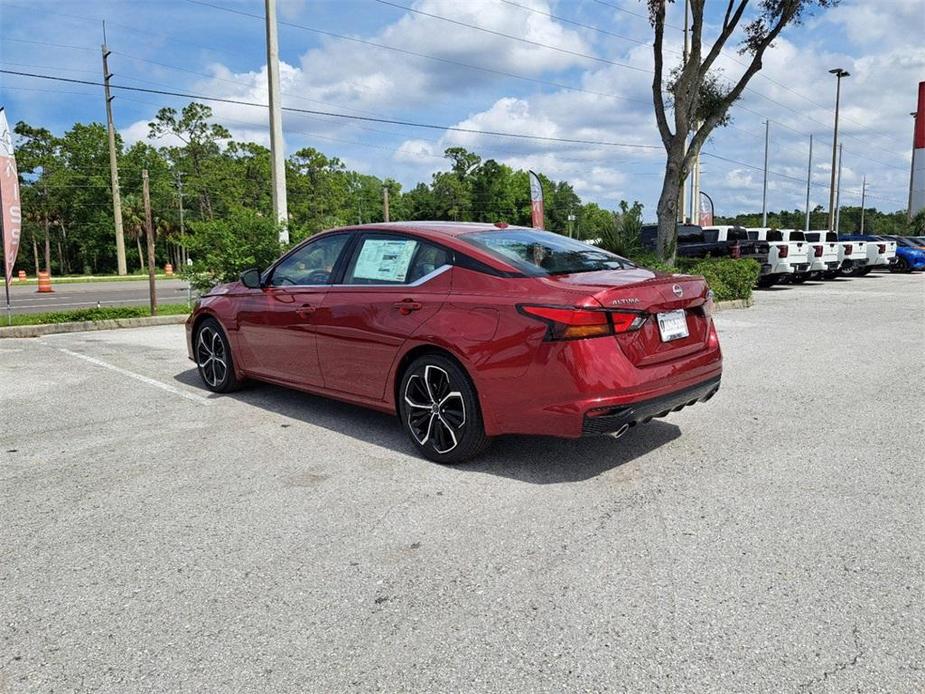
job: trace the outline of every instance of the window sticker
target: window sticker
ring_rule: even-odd
[[[404,282],[413,256],[417,246],[417,241],[406,239],[366,239],[358,256],[353,274],[353,279],[361,279],[394,282]]]

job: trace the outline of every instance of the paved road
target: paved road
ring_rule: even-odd
[[[147,281],[130,280],[86,283],[53,283],[54,293],[36,293],[36,285],[18,285],[15,281],[11,286],[11,302],[14,313],[29,313],[90,307],[96,306],[98,301],[102,306],[148,305],[149,299]],[[158,302],[163,303],[182,303],[187,301],[187,285],[184,280],[157,280]],[[3,287],[0,283],[0,302],[3,302]],[[0,312],[5,307],[0,304]]]
[[[416,458],[393,418],[270,386],[254,386],[232,397],[213,397],[199,387],[176,326],[0,341],[0,691],[340,691],[921,692],[925,686],[925,487],[921,462],[925,328],[925,276],[883,276],[763,292],[756,307],[717,317],[727,360],[723,388],[713,401],[634,430],[621,440],[502,439],[479,462],[450,469]]]

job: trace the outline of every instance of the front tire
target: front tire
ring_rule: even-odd
[[[911,269],[908,263],[905,258],[899,257],[895,264],[890,267],[890,272],[895,273],[907,273],[911,271]]]
[[[213,318],[207,318],[200,324],[194,337],[194,354],[200,376],[207,388],[213,392],[222,393],[232,392],[240,387],[240,381],[236,378],[230,345],[224,332],[217,320]]]
[[[398,410],[403,428],[419,452],[432,461],[447,464],[461,463],[481,453],[490,444],[490,439],[486,436],[476,392],[467,375],[453,360],[433,353],[416,359],[405,371],[398,392]]]

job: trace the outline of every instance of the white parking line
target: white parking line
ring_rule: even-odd
[[[192,393],[143,375],[119,367],[94,357],[69,350],[65,348],[52,347],[61,352],[115,372],[147,384],[161,389],[200,404],[205,404],[209,403],[208,398]]]

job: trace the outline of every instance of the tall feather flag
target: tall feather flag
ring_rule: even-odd
[[[5,280],[8,286],[11,278],[18,251],[21,231],[21,211],[18,178],[11,134],[4,109],[0,106],[0,208],[2,223]]]
[[[528,171],[529,175],[531,199],[532,223],[532,227],[538,229],[544,229],[544,203],[542,186],[539,177],[532,171]]]

